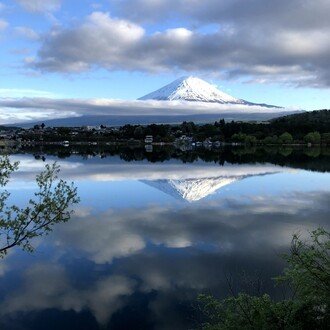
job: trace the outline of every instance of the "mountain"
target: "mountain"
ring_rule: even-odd
[[[236,98],[219,90],[218,88],[199,78],[191,76],[178,79],[167,85],[138,99],[141,100],[148,100],[171,101],[179,101],[202,102],[225,104],[259,105],[264,107],[281,108],[273,105],[253,103],[245,100]]]
[[[185,77],[178,79],[167,85],[155,91],[140,98],[140,100],[165,100],[169,101],[178,100],[190,101],[211,102],[215,102],[223,104],[229,103],[234,104],[242,104],[243,101],[233,97],[219,90],[214,86],[199,78],[190,76],[191,77]]]
[[[93,115],[93,108],[99,112],[102,107],[102,102],[97,107],[92,101],[90,115],[74,115],[73,117],[59,118],[47,120],[46,119],[12,124],[21,127],[30,127],[43,122],[48,126],[82,126],[86,125],[93,126],[105,125],[110,126],[121,126],[127,124],[139,125],[150,124],[176,124],[185,121],[192,121],[196,123],[206,123],[221,119],[228,121],[266,121],[286,115],[302,112],[300,111],[290,111],[277,106],[272,105],[255,103],[240,99],[234,97],[221,91],[213,85],[197,77],[188,77],[178,79],[162,88],[144,96],[138,99],[143,102],[133,101],[129,107],[126,101],[122,104],[117,102],[110,103],[108,107],[104,105],[104,114]],[[73,106],[70,104],[73,113],[76,107],[79,109],[79,102],[74,102]],[[49,100],[46,100],[46,105],[50,110]],[[89,105],[82,103],[83,108]]]

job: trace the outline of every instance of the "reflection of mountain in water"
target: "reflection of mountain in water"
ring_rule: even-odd
[[[192,164],[188,163],[180,163],[176,161],[160,163],[132,162],[127,162],[117,159],[108,162],[103,159],[96,161],[90,160],[86,163],[81,162],[76,158],[72,158],[71,162],[67,160],[60,162],[62,178],[78,181],[83,180],[99,181],[106,182],[126,180],[138,181],[155,188],[175,198],[191,202],[198,201],[214,193],[220,189],[235,182],[251,177],[296,171],[289,168],[266,163],[260,164],[235,164],[225,163],[221,166],[214,164],[206,164],[201,161],[196,162]],[[22,169],[18,174],[26,181],[34,179],[37,168],[34,160],[28,157],[19,157]],[[12,160],[16,160],[14,156]]]
[[[140,180],[140,181],[165,193],[175,198],[182,200],[182,199],[189,202],[195,202],[207,197],[222,188],[233,183],[244,179],[250,177],[260,176],[273,174],[281,172],[279,171],[269,171],[264,172],[249,174],[233,175],[213,177],[197,178],[170,179],[148,180]]]
[[[171,196],[176,198],[183,199],[189,202],[194,202],[202,199],[215,192],[221,188],[234,182],[242,179],[248,176],[236,176],[234,177],[220,177],[198,178],[194,178],[178,180],[165,180],[167,179],[150,181],[146,180],[142,180],[142,182],[159,190]]]

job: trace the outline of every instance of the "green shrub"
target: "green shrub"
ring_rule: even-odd
[[[302,329],[327,329],[330,321],[329,311],[330,297],[330,260],[329,256],[330,248],[330,233],[321,228],[312,232],[309,242],[304,241],[297,235],[293,236],[290,253],[283,256],[288,265],[281,276],[275,278],[276,284],[287,283],[292,287],[295,294],[294,298],[275,302],[267,295],[253,296],[243,293],[219,301],[211,295],[200,295],[198,299],[200,303],[200,309],[206,320],[201,325],[202,329]]]

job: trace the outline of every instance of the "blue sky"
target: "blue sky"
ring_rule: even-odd
[[[0,97],[103,98],[133,100],[162,86],[181,76],[192,75],[198,76],[216,85],[225,92],[250,101],[296,108],[311,109],[330,108],[330,24],[327,16],[330,10],[330,2],[325,0],[306,1],[302,0],[264,2],[260,0],[237,0],[233,1],[215,0],[196,1],[192,0],[91,0],[1,0],[0,5]]]

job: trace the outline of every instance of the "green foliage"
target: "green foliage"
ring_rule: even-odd
[[[278,142],[278,138],[275,134],[274,136],[267,136],[263,141],[264,144],[277,144]]]
[[[246,134],[240,133],[236,133],[231,136],[231,140],[234,142],[238,142],[243,143],[245,140],[247,136]]]
[[[48,234],[56,223],[65,222],[69,220],[73,212],[70,208],[72,205],[78,203],[79,199],[77,195],[77,190],[72,183],[70,184],[62,180],[58,180],[58,175],[61,168],[55,163],[51,165],[46,165],[45,170],[36,176],[36,182],[38,189],[34,199],[30,199],[27,206],[22,208],[15,205],[8,205],[9,191],[3,190],[0,194],[0,256],[5,255],[9,249],[15,246],[20,246],[25,250],[32,251],[33,247],[30,241],[35,237]],[[0,187],[5,187],[9,180],[12,172],[18,169],[18,163],[11,163],[8,157],[0,157]]]
[[[101,144],[114,141],[119,142],[123,142],[133,139],[139,140],[142,144],[146,135],[153,135],[155,142],[172,142],[183,135],[191,137],[196,141],[203,141],[209,137],[212,141],[237,142],[249,144],[254,144],[254,138],[259,142],[266,144],[277,144],[292,143],[292,139],[287,139],[287,134],[291,135],[295,141],[301,142],[306,134],[317,131],[322,135],[322,143],[329,143],[329,136],[330,118],[330,110],[324,110],[320,111],[304,112],[298,114],[281,117],[270,121],[260,122],[232,121],[226,122],[222,119],[213,123],[199,124],[184,121],[180,124],[169,125],[165,124],[133,125],[128,124],[118,128],[112,128],[101,125],[101,129],[91,129],[60,127],[54,128],[37,125],[35,130],[23,129],[15,129],[21,139],[25,141],[61,142],[66,140],[72,143],[82,143],[97,142]],[[276,138],[286,132],[288,133],[281,139]],[[246,135],[250,137],[245,141]]]
[[[285,157],[288,157],[291,153],[292,155],[293,149],[291,147],[285,146],[281,146],[278,151],[279,153],[280,154]]]
[[[305,142],[315,144],[319,144],[321,141],[321,136],[319,132],[311,132],[307,134],[304,138]]]
[[[257,143],[257,138],[255,136],[247,135],[244,141],[245,144],[248,145],[253,145]]]
[[[287,300],[275,302],[266,294],[259,297],[246,294],[240,294],[235,297],[230,297],[220,301],[209,295],[201,295],[197,298],[201,304],[202,312],[208,319],[202,325],[202,329],[209,330],[227,330],[244,329],[248,330],[263,329],[312,329],[316,324],[314,317],[317,317],[317,314],[313,312],[311,306],[301,305],[292,300]]]
[[[297,290],[297,294],[300,299],[307,300],[320,305],[327,303],[328,307],[330,302],[330,260],[329,256],[330,252],[330,233],[321,228],[319,228],[311,233],[311,238],[309,242],[303,241],[298,234],[294,234],[292,241],[290,254],[283,256],[289,266],[284,270],[284,274],[276,278],[277,282],[289,281]]]
[[[292,299],[277,301],[272,300],[268,295],[252,296],[242,293],[236,296],[229,297],[220,301],[209,295],[200,295],[198,299],[202,314],[205,320],[200,327],[210,330],[221,329],[318,329],[327,329],[330,319],[329,315],[330,291],[330,261],[329,257],[330,245],[330,233],[320,228],[311,233],[311,238],[309,242],[304,241],[297,235],[293,235],[290,254],[283,256],[288,264],[283,274],[275,279],[278,284],[285,282],[291,285],[295,293]]]
[[[291,134],[287,132],[286,132],[282,134],[281,134],[278,139],[279,143],[284,144],[289,144],[293,142],[293,138]]]
[[[144,136],[144,130],[141,126],[137,126],[134,130],[134,138],[138,139],[142,139]]]
[[[235,142],[243,143],[247,145],[253,145],[257,143],[257,140],[255,136],[249,135],[242,133],[236,133],[238,134],[233,134],[231,138],[232,141]]]
[[[64,136],[70,133],[70,128],[66,127],[58,127],[57,129],[57,133],[60,135]]]
[[[317,159],[318,158],[320,157],[321,153],[321,148],[319,147],[309,147],[305,149],[304,152],[308,157]]]
[[[325,144],[330,144],[330,133],[323,133],[322,136],[322,142]]]
[[[0,157],[0,187],[4,187],[7,184],[11,173],[18,169],[18,162],[12,163],[10,162],[8,157]]]

